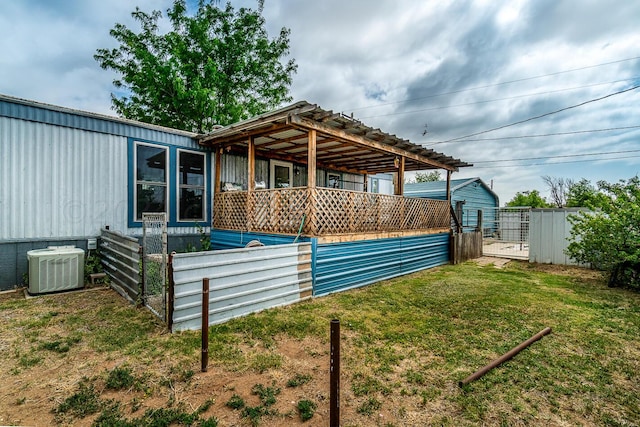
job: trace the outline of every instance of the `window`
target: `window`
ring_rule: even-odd
[[[372,178],[371,181],[371,193],[379,193],[379,179],[377,178]]]
[[[135,220],[142,220],[142,212],[167,212],[167,166],[168,152],[167,148],[148,144],[136,143],[135,150],[135,163],[136,167],[135,182]]]
[[[274,160],[270,160],[270,188],[274,189],[281,188],[288,188],[292,187],[293,167],[292,163]]]
[[[341,188],[341,176],[340,174],[332,173],[328,173],[327,176],[327,187],[332,188]]]
[[[205,220],[205,209],[206,191],[205,184],[206,180],[205,167],[205,155],[200,153],[178,150],[178,162],[179,166],[178,177],[178,221],[201,221]]]

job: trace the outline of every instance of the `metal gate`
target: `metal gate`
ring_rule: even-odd
[[[165,213],[143,213],[142,217],[143,227],[143,259],[142,263],[143,277],[142,298],[143,302],[153,313],[166,322],[167,292],[167,225]]]
[[[483,255],[517,259],[529,259],[529,233],[530,213],[531,209],[528,207],[503,207],[499,208],[483,208]]]

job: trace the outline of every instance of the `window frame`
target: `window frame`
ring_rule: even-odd
[[[207,221],[208,213],[208,184],[209,180],[207,156],[207,152],[180,148],[176,148],[176,154],[176,216],[175,221],[181,224],[203,222]],[[182,153],[194,154],[197,155],[202,156],[203,166],[203,185],[199,185],[181,184],[180,179],[180,161]],[[184,189],[201,189],[203,198],[202,205],[202,217],[198,219],[183,219],[180,217],[181,213],[180,205],[181,201],[181,191]]]
[[[140,212],[140,218],[138,218],[138,183],[145,183],[149,185],[160,186],[164,185],[165,193],[164,208],[164,212],[169,219],[170,203],[170,171],[171,167],[170,160],[170,151],[168,146],[164,145],[135,140],[133,144],[133,168],[132,172],[133,176],[133,221],[140,223],[142,222],[142,212]],[[138,158],[138,146],[145,146],[163,150],[165,155],[165,179],[164,183],[157,181],[149,181],[139,180],[137,172]]]

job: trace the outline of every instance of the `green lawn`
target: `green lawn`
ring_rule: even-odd
[[[330,319],[341,320],[342,352],[342,426],[465,425],[637,425],[640,418],[640,294],[621,289],[611,289],[592,271],[577,269],[550,269],[512,261],[503,269],[471,263],[440,267],[359,289],[253,315],[210,327],[209,376],[199,373],[199,331],[167,335],[148,313],[102,295],[89,305],[90,291],[82,300],[83,308],[73,308],[73,295],[44,297],[34,309],[32,300],[0,301],[0,311],[16,321],[24,340],[12,340],[7,369],[0,381],[38,375],[55,349],[57,358],[76,357],[75,353],[104,355],[114,368],[98,366],[78,374],[71,389],[89,396],[96,405],[93,416],[116,423],[125,419],[143,421],[150,396],[156,408],[177,411],[176,419],[204,425],[243,423],[263,426],[301,424],[302,408],[309,419],[305,425],[327,425],[328,415],[328,345]],[[457,382],[547,326],[554,331],[481,378],[460,389]],[[119,395],[109,390],[108,398],[122,403],[119,407],[107,403],[106,384],[117,380],[130,386]],[[56,410],[72,396],[68,390],[54,404],[45,399],[40,404]],[[27,409],[30,399],[17,393],[11,398]],[[229,376],[223,386],[213,386],[214,378]],[[267,402],[255,390],[270,391],[272,399]],[[69,413],[55,419],[69,421],[80,416]],[[19,312],[29,320],[17,321]]]

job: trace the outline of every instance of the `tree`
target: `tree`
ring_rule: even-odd
[[[211,4],[211,0],[199,0],[196,14],[188,17],[186,0],[176,0],[167,13],[172,29],[164,34],[160,33],[158,23],[163,14],[158,10],[148,14],[138,8],[131,14],[142,28],[138,34],[119,23],[109,32],[121,45],[116,49],[98,49],[94,57],[103,69],[113,70],[120,75],[113,82],[119,93],[111,95],[113,109],[121,116],[154,124],[201,133],[211,131],[215,125],[226,125],[262,113],[290,100],[288,90],[297,67],[292,59],[285,63],[280,61],[289,54],[289,29],[282,28],[278,37],[269,40],[265,27],[261,2],[258,11],[241,7],[236,13],[230,3],[223,9]]]
[[[538,190],[533,190],[531,191],[517,192],[515,196],[508,202],[507,202],[505,206],[510,207],[522,207],[527,206],[533,208],[547,208],[552,206],[544,198],[540,196]]]
[[[415,182],[419,183],[440,181],[441,177],[440,172],[436,170],[437,171],[427,172],[416,172],[415,178]]]
[[[593,209],[600,207],[606,200],[606,196],[592,185],[589,180],[583,178],[579,181],[574,183],[568,190],[566,200],[566,207],[587,207]]]
[[[574,185],[574,181],[572,179],[564,178],[552,177],[547,175],[541,177],[549,189],[550,193],[551,201],[555,206],[560,208],[566,206],[567,198],[568,193],[570,188]]]
[[[598,182],[599,191],[604,195],[601,206],[601,210],[589,212],[581,212],[569,217],[573,227],[571,232],[570,243],[567,249],[567,254],[577,261],[583,263],[590,263],[595,267],[609,273],[609,286],[624,285],[640,288],[640,180],[637,176],[625,182],[621,181],[613,185],[603,181]]]

